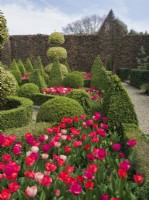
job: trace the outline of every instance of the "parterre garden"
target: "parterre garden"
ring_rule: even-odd
[[[138,127],[138,122],[133,105],[119,77],[107,71],[103,65],[99,56],[96,57],[91,68],[91,72],[86,72],[72,71],[67,61],[67,50],[59,46],[66,40],[62,34],[56,32],[49,35],[49,41],[52,46],[47,50],[47,56],[54,61],[45,67],[42,66],[42,61],[39,56],[33,63],[28,58],[25,64],[19,58],[18,62],[14,59],[9,67],[4,66],[1,62],[1,76],[0,119],[1,123],[0,146],[0,199],[4,200],[11,199],[35,199],[46,200],[50,199],[67,200],[73,199],[84,200],[96,199],[105,200],[147,200],[149,197],[149,172],[146,168],[139,165],[142,161],[138,153],[141,142],[148,141]],[[33,105],[40,106],[37,116],[36,122],[32,122]]]

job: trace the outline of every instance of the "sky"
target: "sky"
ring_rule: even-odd
[[[10,35],[15,35],[38,34],[49,34],[55,31],[62,31],[62,27],[64,27],[69,23],[73,22],[76,20],[88,15],[96,14],[100,16],[107,15],[111,8],[114,12],[115,16],[122,20],[126,25],[127,23],[128,30],[133,29],[139,32],[143,32],[148,31],[149,33],[149,0],[0,0],[0,9],[4,14],[7,20],[7,25]]]

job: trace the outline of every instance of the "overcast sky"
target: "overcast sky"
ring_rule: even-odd
[[[97,14],[101,16],[107,15],[110,9],[113,9],[115,16],[128,25],[128,29],[133,29],[140,32],[141,31],[145,32],[147,30],[149,33],[149,0],[0,0],[0,9],[4,14],[7,20],[7,24],[9,31],[10,35],[41,34],[49,34],[54,31],[62,31],[62,27],[66,26],[67,24],[87,15],[93,14]]]

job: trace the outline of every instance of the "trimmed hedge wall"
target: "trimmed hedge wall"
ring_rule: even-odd
[[[9,106],[15,107],[17,107],[12,109],[6,110],[4,110],[0,111],[0,130],[5,130],[9,128],[15,127],[19,127],[23,126],[27,124],[31,121],[32,117],[33,107],[33,102],[30,100],[25,98],[15,97],[9,97],[8,100]]]
[[[130,69],[128,68],[120,68],[117,70],[117,74],[121,80],[121,81],[125,81],[129,79]]]
[[[140,89],[141,85],[143,85],[145,83],[149,83],[149,70],[145,70],[133,69],[134,70],[130,70],[130,85],[132,86]]]

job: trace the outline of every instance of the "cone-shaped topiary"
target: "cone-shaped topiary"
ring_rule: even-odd
[[[64,37],[61,33],[57,32],[53,32],[49,37],[49,40],[50,44],[55,44],[55,45],[59,44],[60,45],[64,43],[65,42],[65,38]]]
[[[67,67],[65,65],[61,64],[60,65],[60,70],[62,74],[63,79],[68,73]],[[52,69],[53,63],[52,63],[48,65],[44,68],[45,73],[46,72],[50,77],[50,74]]]
[[[48,87],[49,87],[49,78],[48,74],[44,73],[44,79]]]
[[[54,60],[57,59],[61,60],[62,59],[66,59],[67,57],[67,52],[65,48],[61,47],[50,47],[47,52],[47,56],[52,59]]]
[[[0,63],[0,72],[1,76],[0,87],[0,108],[1,108],[6,104],[7,100],[6,98],[11,95],[15,95],[16,91],[17,91],[17,87],[18,85],[16,80],[14,76],[8,71],[7,71],[2,67],[5,67],[1,64],[3,63]]]
[[[26,70],[27,72],[31,72],[33,70],[33,66],[29,58],[27,58],[25,65]]]
[[[29,82],[32,83],[33,83],[39,87],[40,91],[43,91],[41,90],[47,88],[47,86],[44,79],[41,75],[39,70],[38,69],[34,69],[31,73],[30,75]]]
[[[26,70],[20,58],[17,63],[17,65],[22,75],[25,75],[26,74]]]
[[[101,60],[99,56],[97,56],[94,61],[91,69],[92,76],[96,75],[100,73],[100,69],[103,65]]]
[[[124,123],[138,124],[138,122],[137,117],[135,112],[134,107],[129,97],[127,92],[121,83],[119,78],[115,75],[112,75],[111,80],[111,86],[106,94],[106,96],[104,97],[102,113],[108,117],[108,122],[111,128],[117,127],[117,128],[119,127]]]
[[[35,61],[34,65],[34,69],[38,69],[39,70],[41,75],[44,76],[44,71],[42,63],[40,56],[39,55]]]
[[[64,64],[67,68],[69,74],[71,71],[68,61],[66,60]]]
[[[21,85],[22,79],[21,72],[20,71],[14,58],[13,61],[12,61],[10,66],[11,72],[14,76],[16,79],[19,85],[20,83]]]
[[[33,83],[27,83],[23,85],[22,85],[19,90],[18,92],[18,96],[22,97],[31,98],[33,94],[41,93],[40,92],[40,91],[38,87],[38,86]]]
[[[82,88],[84,84],[84,81],[83,76],[79,75],[81,74],[76,74],[71,73],[67,74],[63,81],[63,86],[73,88]]]
[[[80,103],[80,104],[83,108],[86,114],[88,114],[90,112],[91,106],[91,99],[89,94],[85,91],[81,89],[75,89],[73,90],[66,95],[66,97],[68,97],[74,99]]]
[[[55,60],[53,64],[49,78],[50,79],[49,82],[49,86],[58,86],[62,85],[62,74],[60,69],[60,65],[58,60]]]
[[[84,111],[82,107],[76,100],[65,97],[56,97],[54,98],[49,100],[40,107],[37,117],[37,122],[43,121],[52,122],[60,122],[63,117],[70,117],[81,116],[79,115],[84,114]]]

